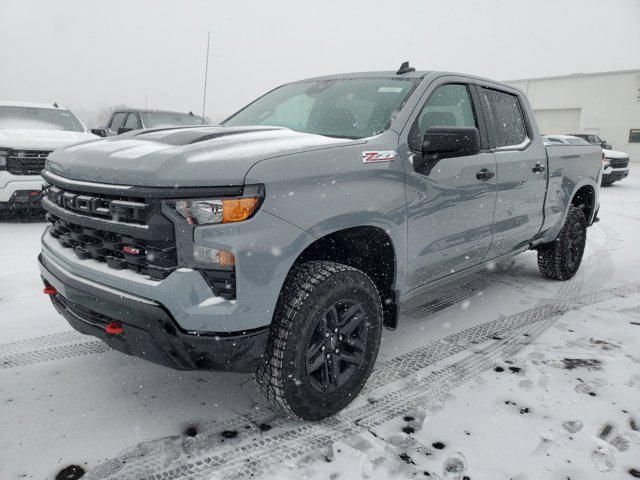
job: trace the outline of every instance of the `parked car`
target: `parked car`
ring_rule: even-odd
[[[90,130],[95,134],[102,137],[113,136],[135,130],[157,128],[163,128],[179,126],[185,126],[204,125],[209,123],[205,119],[191,112],[186,113],[156,110],[130,109],[123,109],[114,111],[106,127],[99,128]]]
[[[594,145],[598,145],[605,149],[611,150],[612,146],[605,140],[601,139],[599,135],[595,134],[570,134],[568,135],[581,138]]]
[[[589,145],[543,145],[528,101],[521,91],[497,82],[460,74],[417,71],[404,64],[398,72],[343,74],[293,82],[267,93],[217,126],[130,133],[53,153],[44,174],[49,185],[43,200],[51,224],[42,239],[41,273],[55,309],[78,331],[99,337],[117,350],[178,369],[253,371],[265,396],[298,418],[315,421],[339,411],[356,397],[373,369],[383,327],[395,329],[401,308],[456,287],[462,277],[530,249],[537,249],[540,272],[552,280],[568,280],[578,271],[584,250],[587,230],[597,216],[602,149]]]
[[[0,210],[14,209],[19,207],[38,208],[42,182],[41,172],[44,168],[46,158],[53,149],[96,138],[71,111],[56,104],[46,104],[4,101],[0,101]]]
[[[602,148],[603,168],[601,185],[605,187],[612,185],[615,182],[627,177],[629,173],[629,164],[630,158],[627,153]],[[571,145],[590,144],[585,139],[574,136],[566,135],[545,135],[543,138],[547,144],[567,144]]]

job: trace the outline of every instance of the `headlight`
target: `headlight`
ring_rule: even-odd
[[[204,199],[183,199],[166,201],[166,205],[174,210],[180,215],[186,219],[189,224],[194,225],[203,225],[238,222],[245,220],[251,217],[258,209],[262,200],[261,194],[241,197]]]

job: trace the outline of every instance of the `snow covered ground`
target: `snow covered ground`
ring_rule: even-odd
[[[0,223],[0,479],[80,478],[102,479],[185,478],[352,479],[356,478],[503,479],[631,479],[640,477],[640,216],[640,176],[636,175],[601,192],[601,222],[590,229],[587,253],[577,277],[561,284],[543,279],[538,273],[534,253],[523,254],[506,265],[470,278],[467,286],[453,297],[405,312],[396,332],[385,332],[375,372],[360,397],[336,417],[317,423],[295,422],[274,411],[259,397],[251,376],[200,372],[176,372],[114,352],[95,339],[75,333],[55,312],[42,292],[35,260],[44,223]]]

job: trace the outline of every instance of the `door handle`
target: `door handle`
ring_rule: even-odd
[[[537,163],[532,169],[532,171],[536,173],[541,172],[543,172],[546,168],[545,166],[540,163]]]
[[[495,174],[491,171],[487,169],[483,169],[476,173],[476,178],[479,180],[485,181],[491,179]]]

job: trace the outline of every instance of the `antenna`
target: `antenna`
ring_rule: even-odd
[[[206,99],[207,88],[208,70],[209,59],[210,43],[210,32],[209,30],[207,41],[206,59],[205,66],[205,74],[203,94],[202,115],[202,124],[204,124],[205,111]]]
[[[409,61],[404,61],[398,71],[396,73],[397,75],[401,75],[407,73],[414,72],[415,68],[409,66]]]

